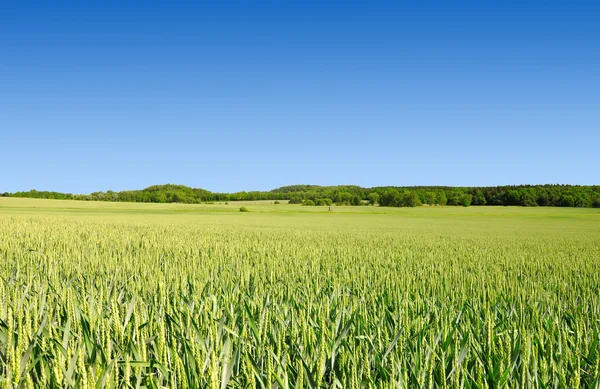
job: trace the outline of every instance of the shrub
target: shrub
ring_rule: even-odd
[[[289,204],[302,204],[303,202],[303,201],[302,197],[298,196],[294,196],[289,200]]]
[[[280,204],[280,202],[279,201],[275,201],[274,204]]]
[[[239,209],[240,212],[249,212],[248,208],[244,206],[241,206]]]

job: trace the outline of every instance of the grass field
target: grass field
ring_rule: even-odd
[[[139,388],[307,388],[530,388],[600,388],[600,209],[481,207],[435,207],[405,208],[355,207],[312,207],[264,202],[244,202],[250,212],[241,213],[239,203],[193,205],[116,203],[0,198],[0,387]]]

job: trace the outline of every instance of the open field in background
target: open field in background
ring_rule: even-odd
[[[276,213],[281,212],[304,213],[328,213],[328,206],[303,206],[299,204],[287,204],[287,200],[279,200],[282,204],[274,204],[272,200],[245,201],[217,202],[210,204],[152,203],[118,202],[59,200],[6,197],[0,197],[0,210],[7,213],[22,211],[39,213],[56,211],[62,213],[66,211],[96,212],[127,211],[149,214],[170,212],[183,213],[238,212],[240,206],[245,205],[251,212],[259,212]],[[413,215],[418,217],[457,216],[488,216],[549,217],[587,218],[596,221],[600,214],[600,209],[592,208],[534,207],[478,206],[465,207],[447,206],[442,207],[436,206],[409,207],[399,208],[395,207],[361,206],[339,206],[333,205],[333,213],[360,213],[394,214]]]
[[[302,388],[306,387],[395,388],[598,387],[600,360],[600,209],[484,207],[430,207],[408,208],[355,207],[312,207],[264,202],[243,202],[250,212],[238,212],[240,203],[198,205],[119,203],[0,198],[0,387],[185,387]]]

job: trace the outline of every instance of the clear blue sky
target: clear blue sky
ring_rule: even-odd
[[[0,192],[33,189],[85,193],[98,190],[139,189],[153,184],[176,183],[218,191],[265,190],[289,184],[426,185],[489,185],[529,183],[600,184],[600,6],[595,2],[504,1],[332,2],[185,2],[1,1],[0,10]]]

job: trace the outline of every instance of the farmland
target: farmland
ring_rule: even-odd
[[[241,213],[237,202],[194,205],[84,202],[80,201],[0,198],[0,387],[137,388],[308,388],[459,388],[598,387],[600,383],[600,209],[493,207],[431,207],[409,208],[361,207],[304,207],[297,205],[243,202],[250,212]]]

